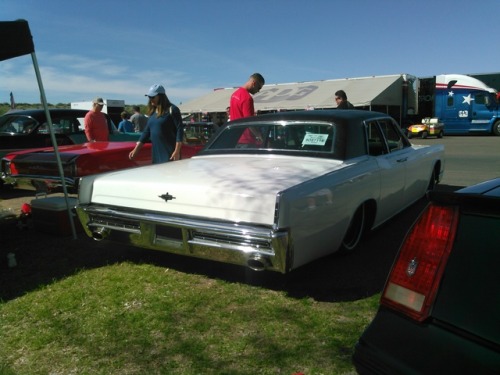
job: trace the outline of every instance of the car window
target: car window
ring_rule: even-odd
[[[206,144],[207,142],[215,132],[214,127],[212,123],[185,123],[184,132],[184,143],[189,144]]]
[[[79,123],[78,119],[72,116],[67,116],[63,117],[51,117],[53,128],[54,134],[70,134],[79,132],[79,127],[80,123]],[[47,121],[38,127],[38,133],[43,134],[49,134],[50,132],[49,127]]]
[[[84,117],[79,117],[80,118],[77,118],[78,124],[78,128],[81,132],[82,131],[85,129],[84,124]]]
[[[0,132],[5,133],[25,134],[29,134],[37,125],[37,121],[30,117],[26,116],[3,116],[0,125]]]
[[[368,139],[368,143],[369,155],[373,156],[377,156],[389,153],[388,152],[387,147],[383,136],[377,122],[374,121],[367,124]]]
[[[62,117],[57,119],[57,122],[55,122],[54,130],[58,133],[68,134],[78,132],[79,130],[79,123],[78,119],[72,116],[65,116],[67,117]]]
[[[389,119],[384,119],[382,120],[378,120],[379,125],[382,132],[387,142],[387,145],[389,149],[389,152],[394,152],[402,149],[409,146],[409,142],[403,136],[400,131],[398,127],[394,122]]]
[[[211,150],[243,150],[241,149],[282,151],[293,152],[305,154],[310,153],[319,153],[330,154],[334,153],[335,126],[329,123],[311,123],[282,123],[276,124],[254,123],[251,125],[227,125],[224,129],[211,144],[208,149]]]

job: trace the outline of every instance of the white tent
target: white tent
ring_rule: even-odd
[[[404,74],[366,77],[280,84],[266,84],[260,92],[254,96],[255,109],[259,111],[284,110],[298,110],[312,107],[318,109],[335,108],[334,93],[341,89],[347,93],[349,101],[356,107],[370,107],[374,105],[394,105],[398,106],[402,104],[403,82],[414,79],[414,77]],[[209,94],[180,105],[180,109],[184,113],[211,112],[225,112],[229,105],[230,97],[236,88],[215,89]]]
[[[33,40],[27,20],[17,20],[15,21],[4,21],[0,22],[0,37],[2,41],[2,47],[0,51],[0,61],[29,54],[31,55],[37,79],[42,102],[45,112],[55,154],[61,179],[68,215],[72,230],[73,238],[77,239],[73,217],[68,197],[67,188],[65,182],[63,170],[57,143],[53,129],[53,125],[48,106],[37,60],[34,48]]]

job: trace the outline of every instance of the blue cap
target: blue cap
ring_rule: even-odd
[[[145,96],[153,97],[159,94],[165,94],[165,90],[163,86],[159,84],[154,84],[156,85],[151,86],[148,93]]]

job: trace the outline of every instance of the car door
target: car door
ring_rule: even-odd
[[[390,217],[402,209],[405,205],[405,194],[406,162],[408,159],[405,148],[398,133],[394,128],[394,123],[389,119],[382,119],[368,123],[369,147],[369,154],[376,157],[380,175],[380,188],[379,205],[377,211],[377,221],[383,221]]]
[[[422,195],[429,181],[428,171],[424,167],[423,158],[422,154],[415,152],[407,138],[403,134],[398,124],[393,119],[389,119],[380,123],[382,131],[386,139],[391,157],[403,168],[404,174],[404,191],[401,200],[401,209],[412,203]]]

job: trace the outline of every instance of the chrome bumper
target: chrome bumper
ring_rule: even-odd
[[[0,177],[6,184],[21,188],[34,188],[38,190],[48,191],[62,187],[62,179],[57,177],[52,176],[34,175],[18,175],[14,177],[13,176],[2,173]],[[73,191],[77,192],[79,178],[65,177],[64,179],[67,187]]]
[[[269,270],[285,273],[291,270],[293,254],[289,231],[274,230],[273,228],[243,224],[203,220],[196,218],[169,216],[159,213],[135,212],[125,212],[119,209],[93,205],[78,205],[76,209],[78,216],[87,235],[97,240],[108,238],[130,244],[134,246],[205,259],[246,266],[256,271]],[[117,233],[122,235],[112,238]]]

